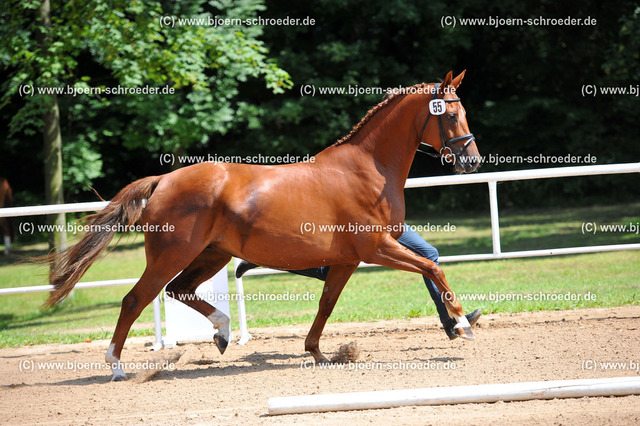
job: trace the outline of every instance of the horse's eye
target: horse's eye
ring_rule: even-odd
[[[448,119],[452,120],[453,121],[457,120],[457,114],[455,113],[449,113],[448,115]]]

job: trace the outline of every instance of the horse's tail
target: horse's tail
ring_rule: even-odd
[[[92,263],[96,260],[112,239],[119,225],[134,225],[140,218],[144,209],[143,201],[151,196],[161,178],[160,176],[151,176],[133,182],[120,191],[101,212],[84,217],[90,225],[89,230],[77,244],[62,253],[51,255],[47,260],[51,265],[50,282],[54,287],[44,306],[52,307],[67,296]]]

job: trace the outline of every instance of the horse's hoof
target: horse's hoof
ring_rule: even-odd
[[[222,355],[225,351],[228,346],[228,342],[224,337],[219,334],[215,334],[217,335],[214,335],[214,342]]]
[[[471,326],[474,326],[482,315],[482,311],[479,309],[477,309],[470,313],[465,315]]]
[[[238,266],[235,273],[236,278],[241,278],[246,272],[250,270],[250,269],[257,268],[259,265],[249,262],[242,260]]]
[[[456,324],[456,323],[455,319],[450,319],[444,323],[443,326],[445,332],[449,340],[453,340],[457,338],[459,336],[454,328]]]
[[[125,375],[114,374],[112,377],[111,382],[118,382],[125,381],[127,380],[127,376]]]
[[[322,358],[316,361],[316,364],[331,364],[332,362],[330,360],[323,356]]]
[[[456,328],[455,330],[459,337],[468,340],[475,340],[475,337],[470,327],[465,327],[461,328]]]

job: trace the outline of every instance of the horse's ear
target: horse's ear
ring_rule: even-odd
[[[452,80],[451,85],[454,89],[457,89],[461,82],[464,77],[466,70],[464,70],[464,71]]]
[[[446,76],[444,80],[441,85],[441,87],[446,87],[450,85],[452,80],[452,71],[449,71]]]

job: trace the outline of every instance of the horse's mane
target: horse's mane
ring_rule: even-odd
[[[348,134],[334,143],[334,146],[340,145],[347,142],[353,138],[365,125],[376,113],[388,105],[394,100],[399,97],[411,93],[411,89],[424,89],[430,85],[426,83],[422,83],[391,92],[393,94],[386,95],[382,101],[368,111],[366,115],[356,124]]]

